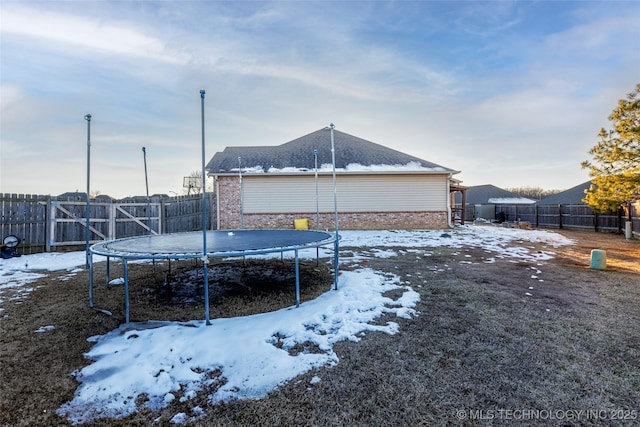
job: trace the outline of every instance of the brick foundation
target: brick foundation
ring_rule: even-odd
[[[449,228],[446,212],[411,212],[357,213],[345,213],[339,212],[339,229],[363,230],[370,229],[442,229]],[[248,229],[293,229],[295,219],[308,219],[309,229],[316,229],[316,213],[300,214],[244,214],[244,227]],[[331,214],[320,214],[319,229],[334,230],[335,216]],[[234,229],[241,228],[241,220],[239,215],[234,218],[221,218],[220,225],[222,229]]]

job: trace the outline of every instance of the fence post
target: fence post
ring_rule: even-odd
[[[108,209],[108,236],[109,240],[117,238],[116,233],[116,214],[117,216],[116,205],[113,201],[110,201]]]
[[[164,222],[165,208],[165,199],[161,198],[159,202],[158,209],[159,209],[158,216],[158,234],[164,234],[165,231],[163,226]]]
[[[50,215],[49,213],[49,220],[50,224],[49,229],[49,233],[47,237],[47,245],[50,250],[55,243],[55,226],[57,206],[58,203],[57,198],[53,197],[49,206]]]
[[[618,228],[618,232],[621,233],[622,233],[624,227],[623,226],[623,213],[624,209],[621,205],[618,210],[617,222]]]
[[[598,231],[599,220],[599,216],[598,212],[594,210],[594,231]]]
[[[539,224],[539,207],[537,203],[536,203],[534,207],[535,217],[535,227],[538,228]]]
[[[45,219],[44,218],[45,224],[45,234],[44,238],[45,242],[45,251],[50,253],[51,249],[51,245],[49,240],[50,232],[52,225],[51,221],[52,205],[52,198],[49,194],[46,198]]]
[[[563,228],[562,213],[562,204],[558,204],[559,222],[559,229],[561,229]]]

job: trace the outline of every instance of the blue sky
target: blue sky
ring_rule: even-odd
[[[152,1],[1,1],[0,6],[1,151],[0,192],[56,195],[86,188],[86,113],[91,113],[91,191],[118,197],[146,194],[142,146],[146,147],[150,193],[182,194],[182,178],[201,168],[200,89],[205,89],[206,160],[229,145],[278,145],[334,123],[336,129],[462,172],[455,176],[466,185],[493,184],[502,187],[536,186],[548,189],[567,189],[590,179],[579,163],[590,158],[587,151],[598,142],[598,130],[610,127],[609,113],[640,81],[640,2],[540,1],[536,2],[388,1],[256,2]]]

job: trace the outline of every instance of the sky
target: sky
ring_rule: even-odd
[[[218,370],[226,382],[208,397],[214,403],[238,399],[260,399],[279,386],[317,368],[334,366],[341,361],[332,348],[336,343],[347,340],[357,343],[371,333],[380,332],[394,334],[400,331],[400,324],[393,319],[384,324],[374,321],[384,314],[410,320],[422,314],[415,308],[421,297],[412,286],[420,287],[431,279],[429,275],[472,263],[463,249],[473,247],[484,248],[483,263],[524,261],[531,265],[530,281],[522,283],[522,298],[534,297],[545,280],[545,262],[555,256],[554,248],[573,244],[572,240],[550,231],[467,225],[443,232],[438,230],[416,231],[342,231],[341,245],[350,247],[349,253],[341,254],[341,265],[351,267],[342,270],[337,291],[331,290],[310,301],[273,312],[241,317],[213,319],[208,327],[201,318],[186,322],[173,322],[160,319],[123,325],[105,335],[88,337],[93,346],[84,356],[92,362],[74,375],[79,383],[73,399],[58,408],[57,413],[77,424],[101,417],[120,418],[136,411],[135,398],[145,393],[149,399],[145,405],[154,410],[166,407],[175,399],[188,403],[189,411],[172,414],[170,421],[177,424],[195,421],[205,414],[206,408],[189,403],[200,390],[220,379],[207,373]],[[28,255],[1,261],[0,266],[0,317],[7,303],[18,303],[29,296],[39,278],[51,271],[66,270],[59,283],[84,270],[85,251]],[[390,258],[405,250],[416,257],[416,261],[432,255],[432,250],[439,247],[454,248],[451,259],[425,272],[410,273],[411,286],[401,277],[393,273],[377,271],[367,267],[369,258]],[[42,318],[42,324],[34,325],[33,334],[56,334],[57,325]],[[298,252],[301,259],[316,259],[315,248]],[[394,300],[383,295],[393,289],[400,289],[403,295]],[[309,389],[323,380],[320,373],[312,376],[307,385]],[[297,346],[314,346],[318,351],[288,352]],[[330,261],[333,250],[322,249],[321,257]],[[531,242],[541,243],[545,249],[537,250]],[[111,283],[122,283],[122,278],[112,278]],[[99,308],[108,316],[110,307]],[[211,346],[212,341],[226,344]],[[96,255],[94,262],[104,262]],[[542,305],[541,310],[552,311]]]
[[[492,184],[502,188],[529,187],[565,190],[590,179],[580,165],[597,142],[599,129],[612,127],[607,116],[640,80],[640,1],[327,1],[241,2],[169,1],[5,1],[0,2],[0,193],[57,195],[69,191],[86,191],[88,169],[91,193],[107,194],[117,198],[146,194],[146,181],[151,194],[184,194],[183,178],[203,169],[201,165],[227,146],[279,145],[335,123],[335,129],[455,170],[465,186]],[[205,90],[204,109],[205,144],[203,153],[200,90]],[[88,150],[85,114],[92,115]]]

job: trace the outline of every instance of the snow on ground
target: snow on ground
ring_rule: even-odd
[[[10,295],[10,300],[19,300],[26,297],[34,288],[28,285],[45,276],[47,271],[54,271],[67,270],[70,274],[74,274],[79,271],[83,270],[85,263],[85,252],[69,252],[67,253],[43,253],[0,260],[0,313],[4,310],[2,307],[8,295]]]
[[[412,308],[419,298],[417,293],[406,287],[400,300],[394,301],[381,295],[385,292],[400,287],[398,277],[385,276],[368,269],[354,272],[344,272],[340,277],[340,290],[326,293],[314,300],[291,308],[239,318],[214,319],[208,327],[202,321],[180,322],[149,322],[125,325],[105,335],[91,338],[96,344],[85,356],[95,361],[76,375],[81,384],[73,400],[60,408],[58,412],[76,422],[84,422],[97,416],[119,417],[136,411],[136,396],[145,392],[150,399],[145,405],[153,409],[161,408],[174,399],[180,390],[183,399],[191,398],[203,387],[226,381],[210,398],[214,403],[236,399],[259,399],[281,384],[313,368],[337,363],[338,359],[332,348],[336,342],[346,340],[357,341],[365,331],[397,332],[398,324],[390,322],[382,326],[369,323],[386,312],[407,318],[414,314]],[[295,345],[302,345],[315,351],[298,351]],[[217,370],[220,375],[211,378],[210,373]]]
[[[393,274],[361,268],[354,271],[343,271],[339,278],[339,291],[329,291],[312,301],[274,312],[236,318],[214,319],[209,327],[200,320],[185,322],[152,321],[125,325],[107,334],[88,338],[95,345],[85,356],[94,362],[74,374],[80,383],[73,399],[60,407],[57,412],[77,424],[104,417],[119,418],[136,411],[137,397],[147,395],[146,406],[153,409],[166,407],[172,400],[190,401],[203,387],[216,390],[210,397],[211,402],[222,402],[234,399],[260,399],[282,384],[317,367],[336,365],[339,361],[332,348],[335,343],[343,340],[358,341],[367,331],[397,332],[399,327],[394,321],[380,326],[371,323],[386,312],[406,319],[419,314],[413,310],[420,296]],[[485,262],[493,262],[497,257],[536,261],[552,258],[553,252],[529,251],[527,244],[539,242],[555,247],[573,243],[559,234],[547,231],[514,229],[488,226],[463,226],[444,231],[341,231],[340,247],[358,251],[341,257],[341,263],[356,263],[368,257],[394,257],[397,250],[420,250],[427,257],[429,248],[438,247],[462,248],[473,247],[483,248],[494,256]],[[85,252],[60,254],[52,253],[25,256],[2,261],[0,265],[0,310],[7,290],[25,299],[31,289],[29,285],[45,275],[47,271],[66,270],[72,275],[85,265]],[[176,413],[171,422],[179,424],[198,419],[205,411],[196,405],[187,413]],[[384,296],[386,291],[402,288],[403,295],[396,301]],[[315,258],[316,249],[300,251],[299,257]],[[45,333],[56,325],[42,325],[35,333]],[[332,251],[322,247],[321,256],[330,256]],[[314,376],[309,387],[322,380]],[[536,266],[532,278],[541,272]],[[509,246],[514,241],[520,242],[519,246]]]

